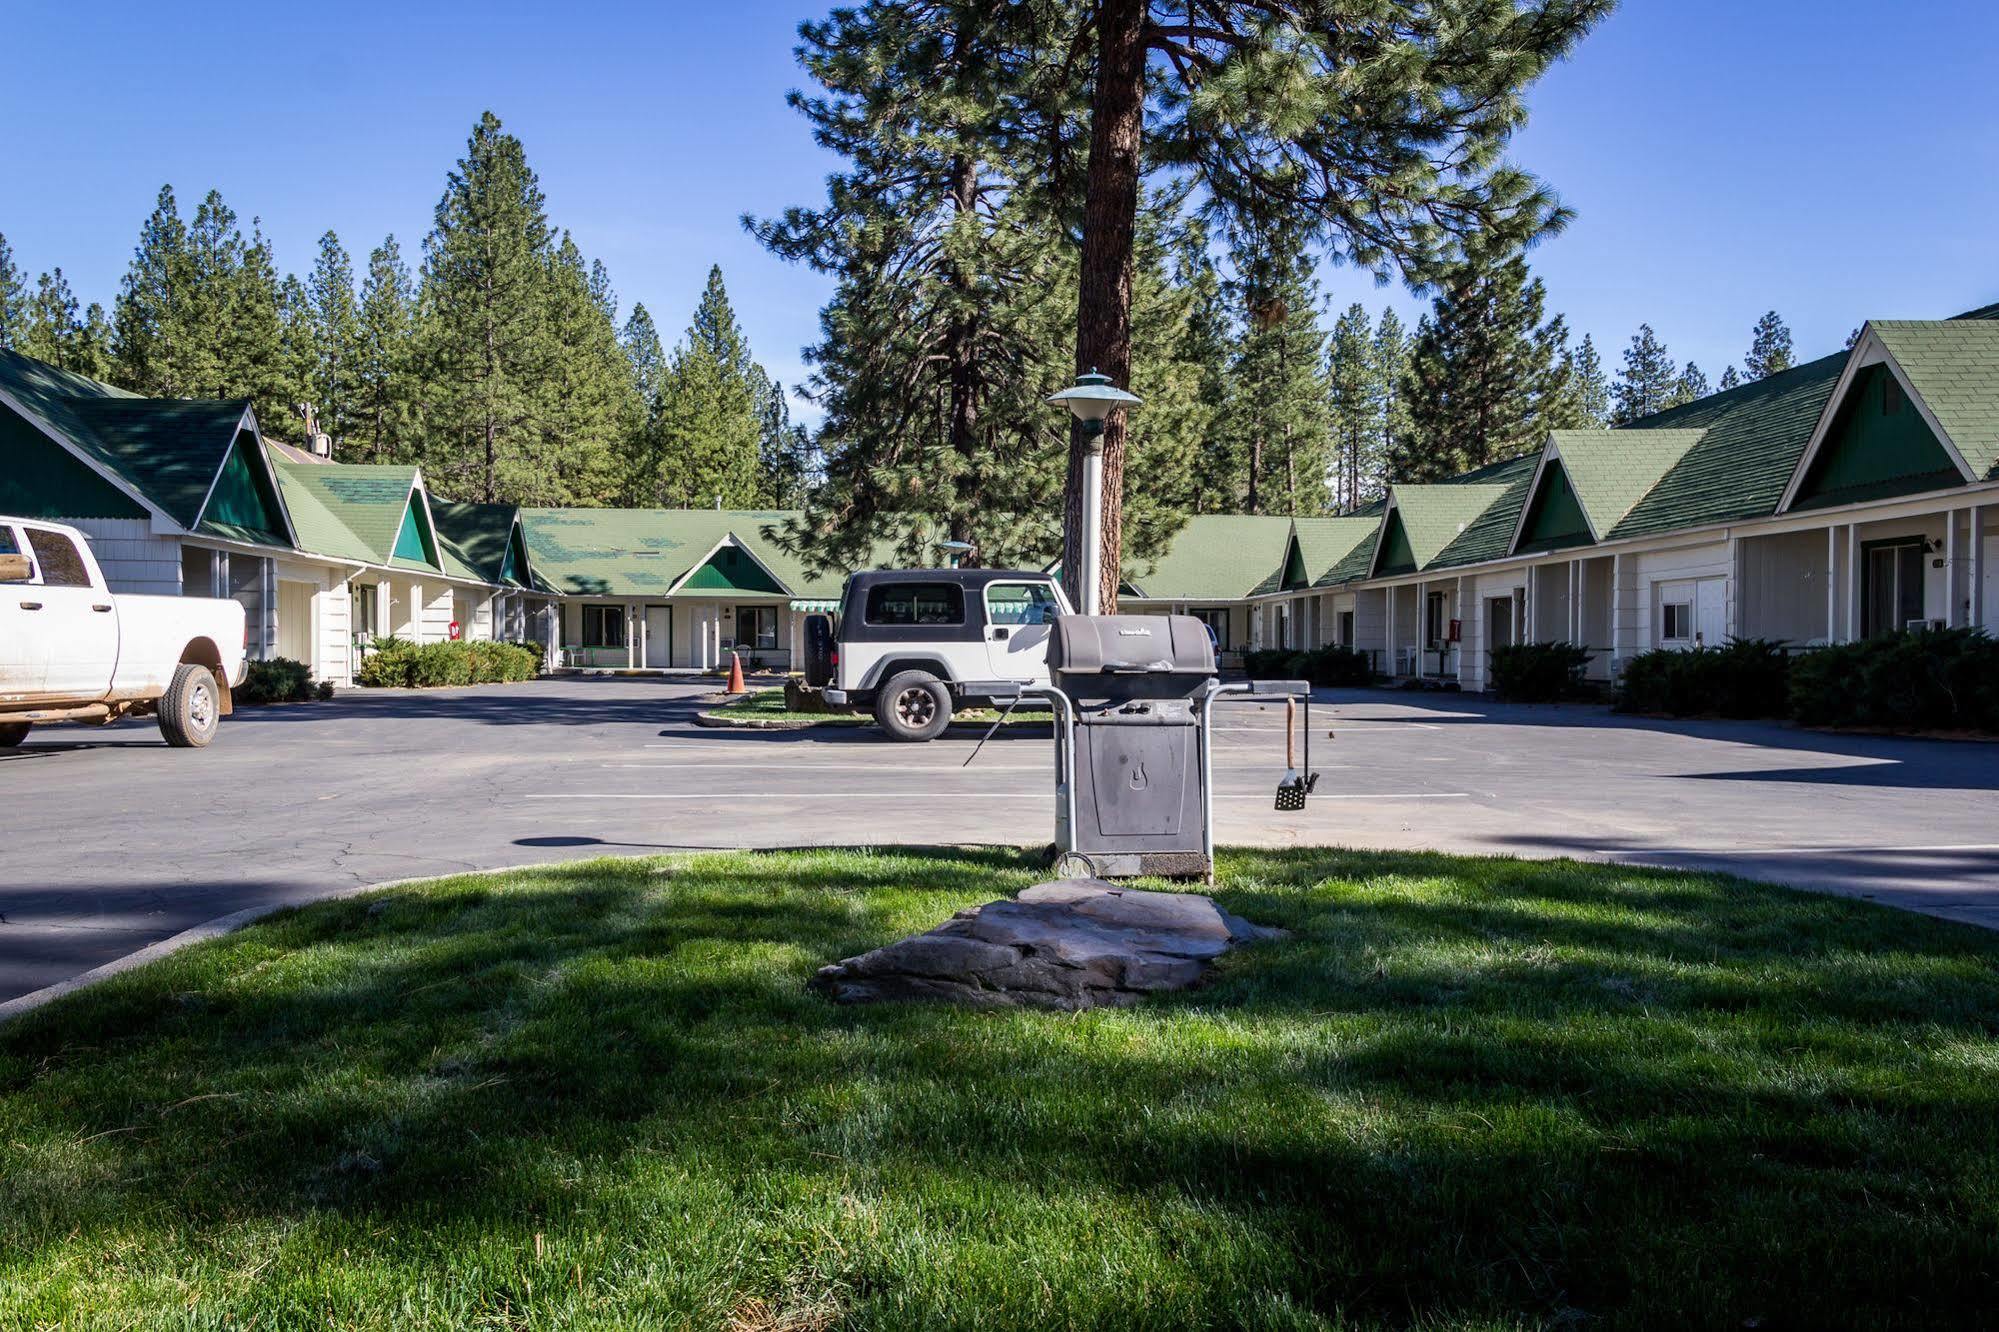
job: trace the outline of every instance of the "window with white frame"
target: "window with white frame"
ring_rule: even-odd
[[[738,645],[745,648],[762,650],[775,649],[778,645],[777,608],[769,605],[746,605],[738,607],[736,614],[736,640]]]
[[[1669,600],[1661,603],[1661,642],[1667,644],[1683,644],[1691,642],[1694,634],[1693,621],[1694,606],[1692,600]]]
[[[582,611],[583,647],[622,648],[627,646],[625,608],[618,606],[583,606]]]
[[[1425,609],[1425,630],[1426,642],[1433,648],[1439,648],[1445,645],[1447,630],[1448,593],[1433,591],[1427,594]]]

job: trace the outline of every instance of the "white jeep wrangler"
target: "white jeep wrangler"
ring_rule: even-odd
[[[990,702],[988,691],[1001,683],[1047,683],[1046,653],[1053,619],[1073,612],[1060,587],[1051,575],[1014,570],[950,569],[859,572],[848,577],[836,625],[814,616],[807,629],[806,683],[822,689],[828,704],[870,712],[891,739],[925,742],[943,733],[955,710]]]

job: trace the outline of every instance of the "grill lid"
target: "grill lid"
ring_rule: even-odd
[[[1098,616],[1064,615],[1055,620],[1047,654],[1050,671],[1071,674],[1172,674],[1213,676],[1216,672],[1215,653],[1205,625],[1196,617],[1183,615],[1124,615]]]

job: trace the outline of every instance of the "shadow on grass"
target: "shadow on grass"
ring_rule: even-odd
[[[840,851],[581,864],[402,889],[289,914],[0,1028],[0,1249],[29,1255],[16,1280],[133,1233],[161,1268],[258,1226],[318,1228],[316,1281],[369,1262],[367,1235],[439,1236],[415,1274],[515,1308],[584,1310],[559,1279],[532,1297],[473,1255],[473,1237],[561,1235],[579,1273],[625,1264],[633,1282],[701,1274],[661,1306],[714,1322],[735,1292],[828,1292],[857,1325],[1111,1323],[1141,1307],[1153,1324],[1580,1322],[1673,1326],[1976,1325],[1999,1270],[1999,1060],[1999,942],[1984,933],[1851,903],[1723,880],[1613,867],[1331,851],[1230,853],[1218,898],[1293,938],[1230,955],[1205,989],[1114,1014],[982,1014],[935,1007],[835,1008],[803,990],[812,970],[1033,882],[1036,870],[1015,851]],[[253,1288],[236,1312],[271,1309]]]

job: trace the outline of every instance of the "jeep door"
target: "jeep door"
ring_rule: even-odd
[[[985,638],[990,668],[994,679],[1032,681],[1046,678],[1046,655],[1052,621],[1062,612],[1053,582],[1037,581],[995,581],[984,588],[986,619]]]

